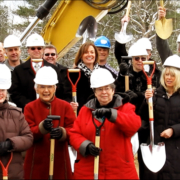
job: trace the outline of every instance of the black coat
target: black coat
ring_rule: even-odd
[[[180,171],[179,167],[180,159],[180,91],[179,91],[175,93],[168,99],[165,89],[161,86],[155,91],[153,98],[154,106],[154,143],[156,144],[159,142],[163,142],[165,143],[166,153],[166,161],[164,167],[157,173],[153,173],[146,169],[144,173],[144,178],[142,179],[180,179]],[[169,128],[173,128],[173,135],[172,137],[167,139],[160,137],[160,133]],[[148,118],[148,108],[147,104],[142,108],[142,113],[143,121],[145,121],[147,125],[149,125]],[[149,144],[148,140],[146,144]]]
[[[29,60],[24,63],[20,65],[16,66],[12,74],[12,85],[8,92],[10,93],[12,101],[19,107],[23,109],[26,104],[36,99],[36,94],[34,86],[35,82],[34,84],[35,73],[32,68],[31,65],[31,60]],[[43,60],[43,66],[50,66],[54,69],[55,69],[58,75],[58,80],[59,78],[59,74],[57,70],[57,67],[52,64],[48,63],[47,61]],[[60,88],[58,83],[57,88],[57,92],[59,88]]]

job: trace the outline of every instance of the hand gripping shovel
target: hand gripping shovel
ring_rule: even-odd
[[[173,30],[173,28],[172,19],[167,19],[164,17],[165,18],[161,18],[160,20],[155,21],[155,29],[157,34],[161,39],[165,39],[169,38]],[[160,6],[164,8],[163,1],[164,0],[160,0]]]
[[[148,99],[149,114],[150,132],[150,143],[149,145],[145,144],[141,144],[140,146],[142,154],[142,157],[145,164],[149,170],[155,173],[159,171],[164,165],[166,160],[165,145],[163,142],[158,143],[158,145],[155,145],[154,142],[154,125],[153,106],[153,102],[152,97]],[[147,79],[147,85],[148,89],[152,89],[152,76],[155,70],[155,65],[154,61],[143,61],[143,64],[153,64],[153,70],[150,76],[147,76],[147,75],[143,68],[143,71]]]
[[[133,36],[134,35],[126,35],[126,31],[127,25],[129,23],[125,22],[123,25],[121,30],[120,33],[115,33],[115,37],[116,41],[117,41],[122,44],[126,44],[128,42],[132,40]],[[126,13],[125,17],[126,15],[128,18],[129,14],[131,5],[131,1],[128,1],[128,4]]]
[[[79,26],[78,30],[76,34],[76,37],[83,37],[83,41],[82,45],[83,44],[85,43],[87,38],[88,38],[93,41],[95,41],[97,30],[97,23],[94,17],[93,16],[89,16],[84,19],[82,21]]]
[[[49,173],[49,180],[53,180],[54,168],[54,157],[55,143],[55,139],[50,139],[50,158]],[[56,127],[59,127],[60,121],[60,116],[53,115],[49,115],[48,118],[54,120],[59,120],[58,126]]]
[[[92,119],[96,129],[95,144],[96,147],[99,148],[100,148],[100,130],[102,126],[103,126],[105,122],[105,117],[104,120],[101,124],[100,126],[97,126],[94,119],[93,114],[94,116],[94,110],[92,113]],[[98,180],[99,168],[99,156],[95,156],[97,157],[94,157],[94,180]]]
[[[2,170],[3,177],[1,178],[4,180],[8,180],[8,169],[13,157],[13,152],[11,152],[10,158],[6,166],[6,168],[0,160],[0,163]]]

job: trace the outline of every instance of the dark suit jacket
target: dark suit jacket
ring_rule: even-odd
[[[17,106],[23,109],[26,104],[36,99],[36,93],[34,87],[35,82],[34,84],[35,73],[32,68],[31,65],[31,60],[29,60],[24,63],[17,66],[15,68],[12,74],[12,85],[8,92],[9,92],[12,100]],[[48,61],[43,60],[43,66],[50,66],[54,69],[55,69],[58,75],[58,81],[59,79],[59,73],[56,66],[47,62]],[[57,92],[59,88],[60,88],[58,83],[57,88]]]

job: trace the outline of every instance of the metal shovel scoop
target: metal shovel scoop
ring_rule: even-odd
[[[128,35],[126,34],[126,30],[128,22],[126,22],[123,24],[122,31],[121,29],[120,33],[115,33],[115,37],[116,41],[117,41],[122,44],[126,44],[128,42],[132,40],[133,36],[134,35]],[[127,15],[124,15],[128,17],[129,15],[131,3],[131,1],[128,1],[128,4],[126,14]]]
[[[172,19],[167,19],[164,17],[159,20],[155,21],[155,29],[157,34],[161,39],[165,39],[169,38],[173,30],[173,28]],[[163,0],[160,0],[160,6],[163,7],[164,7],[163,2]]]
[[[97,30],[97,23],[94,17],[93,16],[89,16],[85,18],[85,20],[84,18],[80,24],[76,34],[76,37],[83,37],[83,44],[85,43],[87,38],[88,38],[93,41],[95,41]]]
[[[145,144],[141,144],[140,146],[142,154],[142,157],[145,164],[149,170],[155,173],[159,171],[164,165],[166,160],[165,145],[163,142],[158,143],[158,145],[155,145],[154,142],[154,124],[153,105],[153,101],[152,97],[148,99],[149,114],[150,132],[150,143],[149,145]],[[143,64],[153,64],[153,70],[150,76],[147,76],[147,75],[143,68],[143,71],[147,79],[148,89],[152,89],[152,76],[155,70],[155,65],[154,61],[143,61]]]

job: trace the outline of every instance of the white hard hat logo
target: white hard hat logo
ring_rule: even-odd
[[[101,44],[107,44],[107,40],[101,40]]]

